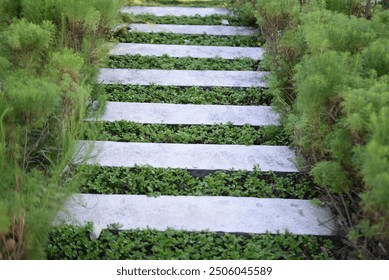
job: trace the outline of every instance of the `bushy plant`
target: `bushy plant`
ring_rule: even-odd
[[[28,22],[25,18],[12,23],[3,35],[5,39],[5,43],[8,48],[8,53],[11,53],[11,57],[10,61],[13,63],[14,67],[18,67],[30,70],[39,69],[39,65],[44,61],[42,61],[47,54],[48,49],[52,47],[55,29],[54,25],[48,21],[43,21],[41,25]]]
[[[389,38],[382,38],[372,42],[362,53],[362,61],[363,69],[366,74],[370,74],[369,71],[374,70],[377,76],[381,77],[381,76],[389,74]]]
[[[122,0],[113,0],[109,1],[105,0],[61,0],[63,1],[47,0],[38,1],[32,0],[2,0],[4,6],[0,10],[0,14],[5,18],[10,18],[15,17],[22,18],[31,23],[41,24],[45,21],[51,21],[56,27],[58,32],[56,38],[62,47],[67,47],[83,53],[85,61],[91,63],[95,62],[98,58],[97,52],[102,43],[101,39],[109,36],[110,29],[116,19],[115,17],[124,1]]]
[[[347,15],[351,15],[358,11],[359,10],[362,3],[362,1],[360,0],[341,0],[343,1],[335,0],[325,0],[326,4],[326,8],[329,10],[339,12]]]
[[[238,16],[244,20],[242,21],[248,25],[252,25],[256,23],[256,18],[254,13],[253,12],[253,4],[257,1],[248,1],[236,0],[238,1],[234,1],[236,11],[240,15]]]
[[[365,236],[369,235],[370,238],[387,238],[389,230],[388,224],[389,214],[389,179],[388,175],[389,165],[389,126],[388,122],[389,106],[389,87],[388,76],[385,76],[373,84],[370,88],[363,90],[355,90],[354,94],[350,93],[346,107],[350,113],[348,117],[353,134],[360,139],[359,145],[355,149],[355,153],[357,161],[357,166],[363,178],[364,186],[364,190],[361,194],[362,204],[362,208],[364,211],[364,222],[370,226],[360,227],[361,235]],[[351,107],[353,101],[358,103],[354,103],[360,110]]]
[[[380,5],[386,6],[386,0],[380,1],[376,1],[368,0],[370,1],[356,0],[325,0],[327,9],[336,12],[342,13],[346,15],[352,15],[360,17],[369,18],[376,12],[377,8],[380,9]]]
[[[389,173],[388,158],[388,78],[389,12],[378,9],[377,2],[353,0],[335,1],[298,1],[302,4],[299,8],[298,2],[258,0],[251,2],[252,7],[262,7],[254,11],[262,30],[266,29],[269,33],[264,32],[268,56],[265,60],[266,66],[273,72],[270,78],[270,92],[275,96],[276,104],[287,116],[286,124],[293,137],[298,151],[305,156],[307,166],[301,166],[310,169],[316,183],[322,186],[329,198],[337,214],[344,217],[347,235],[357,249],[355,255],[361,258],[375,256],[381,258],[389,235],[388,194]],[[381,247],[377,246],[377,238]]]
[[[69,173],[65,167],[70,161],[73,153],[72,149],[75,136],[83,130],[83,120],[87,101],[92,89],[86,82],[94,72],[91,63],[100,60],[99,43],[107,33],[119,9],[120,0],[75,1],[71,0],[56,1],[50,0],[35,1],[27,0],[0,0],[0,82],[0,172],[2,177],[0,183],[0,259],[44,258],[43,245],[47,239],[51,223],[58,208],[76,180],[68,181]]]
[[[39,1],[33,0],[19,0],[20,2],[21,12],[19,16],[21,16],[32,22],[39,23],[45,20],[50,20],[59,24],[61,20],[61,14],[70,21],[79,23],[90,30],[94,30],[100,26],[106,28],[110,23],[112,25],[123,2],[122,0],[113,0],[109,1],[103,0],[63,0],[59,1],[53,0],[43,0]]]
[[[322,161],[315,165],[313,169],[312,168],[312,173],[315,179],[315,183],[316,183],[322,186],[328,187],[332,192],[341,193],[345,191],[348,191],[351,185],[347,175],[342,167],[339,162],[335,161]]]
[[[296,68],[295,80],[297,96],[294,113],[297,117],[289,117],[290,123],[293,127],[296,142],[301,147],[303,152],[308,158],[310,162],[315,162],[329,155],[329,149],[325,144],[327,136],[332,130],[332,126],[339,121],[341,114],[341,109],[340,104],[342,101],[341,92],[351,86],[359,82],[357,78],[357,68],[349,55],[345,54],[340,54],[333,51],[329,51],[313,57],[306,56]]]
[[[369,131],[371,128],[370,123],[371,119],[370,118],[372,114],[378,114],[382,107],[389,105],[389,94],[388,77],[382,77],[381,79],[377,80],[372,79],[364,80],[364,85],[363,87],[351,89],[343,93],[344,99],[342,106],[344,111],[347,116],[346,123],[354,137],[354,143],[364,144],[369,135]],[[360,142],[356,140],[360,138]]]
[[[377,37],[377,35],[370,22],[363,19],[352,16],[347,16],[342,14],[338,14],[325,10],[318,10],[305,15],[303,18],[304,25],[303,26],[304,33],[310,52],[320,52],[324,50],[331,50],[343,52],[347,52],[354,54],[361,52],[369,43]]]
[[[61,100],[60,92],[58,86],[49,81],[29,75],[21,71],[6,78],[3,82],[3,92],[1,100],[10,106],[10,111],[7,115],[7,118],[12,115],[13,122],[24,125],[31,129],[31,128],[40,127],[44,121],[48,118],[48,116],[57,110]],[[19,76],[24,76],[22,81]]]
[[[64,178],[60,175],[71,154],[71,140],[81,127],[80,122],[84,105],[80,100],[85,100],[89,93],[84,87],[73,82],[73,87],[65,87],[62,81],[58,83],[54,76],[41,77],[29,71],[19,69],[8,75],[2,80],[2,89],[0,93],[1,133],[1,146],[7,149],[0,149],[1,156],[0,169],[2,176],[0,184],[2,210],[1,219],[3,225],[0,230],[0,258],[10,259],[31,258],[42,258],[44,254],[42,247],[47,237],[53,215],[64,198],[67,192],[61,187],[65,183]],[[67,190],[71,190],[69,185]]]
[[[296,102],[296,108],[304,114],[309,114],[311,117],[325,113],[332,114],[331,118],[333,122],[337,120],[337,115],[338,109],[333,107],[338,106],[339,102],[338,96],[342,90],[355,83],[355,77],[357,73],[352,59],[347,54],[341,54],[331,51],[329,51],[313,57],[306,56],[296,68],[295,80],[296,84],[296,90],[298,94]]]
[[[6,24],[12,22],[13,18],[19,16],[21,12],[21,1],[19,0],[0,0],[0,26],[5,25],[6,27]]]
[[[381,108],[378,113],[373,113],[370,118],[370,127],[371,139],[367,145],[362,149],[360,153],[363,159],[362,164],[362,172],[369,196],[369,200],[365,200],[366,207],[373,205],[378,205],[384,212],[386,217],[388,217],[389,211],[389,176],[388,172],[389,168],[389,127],[387,118],[389,113],[389,105]]]
[[[302,54],[304,41],[299,40],[302,38],[295,33],[300,20],[300,6],[298,1],[291,0],[275,1],[268,0],[252,1],[240,0],[237,5],[238,11],[244,16],[248,18],[251,16],[256,17],[263,38],[266,42],[266,54],[263,66],[271,71],[271,75],[269,78],[270,87],[269,92],[274,96],[274,100],[281,112],[288,111],[295,97],[292,84],[293,68],[298,59]]]
[[[382,11],[375,13],[371,20],[373,28],[374,28],[376,33],[380,35],[381,38],[389,38],[389,10],[385,10],[383,11]]]
[[[389,99],[387,92],[386,45],[386,39],[376,39],[381,35],[374,31],[375,27],[369,21],[339,14],[332,14],[327,11],[311,13],[304,17],[304,30],[310,55],[305,57],[297,67],[295,76],[297,96],[295,106],[297,117],[292,118],[297,142],[312,163],[316,163],[312,170],[315,182],[338,194],[341,199],[341,203],[345,205],[343,195],[349,196],[351,187],[361,194],[364,212],[364,216],[357,219],[366,226],[360,228],[362,236],[383,236],[385,229],[382,217],[387,217],[385,206],[376,201],[378,192],[382,204],[389,200],[385,194],[386,184],[381,174],[383,169],[375,169],[379,173],[372,172],[373,158],[387,171],[385,163],[378,160],[385,157],[385,144],[377,146],[377,142],[372,140],[371,128],[375,127],[381,129],[385,128],[384,120],[378,117]],[[349,204],[350,210],[340,214],[347,216],[348,223],[351,229],[353,223],[348,212],[358,206]],[[376,213],[381,213],[380,219],[376,219]],[[372,145],[376,149],[374,155],[371,149]],[[374,78],[384,76],[379,81]],[[361,175],[365,184],[360,182]],[[371,122],[374,118],[376,126]],[[379,177],[380,184],[375,181]],[[372,180],[367,183],[367,177]]]

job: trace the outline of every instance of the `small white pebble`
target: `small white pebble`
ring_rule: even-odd
[[[102,228],[97,224],[93,224],[93,226],[92,230],[89,234],[90,239],[93,240],[97,240],[99,237],[102,231]]]
[[[227,20],[222,20],[221,23],[223,25],[229,25],[229,21]]]

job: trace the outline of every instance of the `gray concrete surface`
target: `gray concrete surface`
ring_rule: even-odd
[[[167,7],[141,6],[126,6],[120,11],[123,13],[127,13],[135,15],[151,14],[155,16],[201,16],[201,17],[213,15],[230,15],[230,10],[223,8],[209,8],[187,7]]]
[[[251,27],[235,26],[221,26],[191,25],[184,25],[162,24],[129,24],[128,28],[130,32],[132,31],[150,33],[158,33],[162,32],[167,33],[182,34],[193,35],[200,34],[204,34],[218,36],[232,36],[236,35],[247,36],[251,36],[258,32],[256,29]]]
[[[160,56],[167,55],[171,57],[181,58],[182,57],[205,58],[215,58],[217,57],[226,59],[247,58],[251,58],[257,60],[263,60],[264,51],[262,48],[246,47],[229,47],[207,46],[174,45],[146,44],[124,43],[119,43],[110,52],[111,55],[131,55],[154,56]]]
[[[266,87],[265,77],[269,72],[251,71],[215,71],[207,70],[203,71],[199,70],[163,70],[119,69],[114,69],[102,68],[98,77],[98,82],[105,84],[120,84],[143,85],[149,85],[153,84],[165,86],[193,86],[210,87],[214,86],[231,87],[240,87],[244,88],[251,87]]]
[[[285,199],[275,199],[239,197],[176,196],[149,197],[142,195],[103,195],[84,194],[73,196],[66,204],[67,211],[59,213],[56,222],[64,221],[71,224],[84,225],[88,222],[92,222],[102,228],[108,228],[110,224],[122,224],[121,230],[143,229],[150,228],[163,231],[170,227],[176,230],[195,231],[208,230],[212,232],[247,233],[263,234],[267,231],[274,233],[287,231],[294,234],[305,235],[315,235],[326,236],[333,235],[335,226],[330,210],[326,207],[315,207],[307,200]]]
[[[295,155],[293,151],[285,146],[255,146],[233,145],[195,144],[144,143],[129,143],[105,141],[99,141],[95,142],[87,141],[78,141],[79,151],[75,158],[75,162],[79,163],[83,160],[87,159],[86,164],[97,164],[102,166],[123,167],[133,167],[136,165],[149,165],[158,168],[180,168],[197,171],[202,171],[206,172],[220,170],[247,170],[251,171],[255,165],[258,165],[261,171],[288,172],[298,172],[295,162]]]
[[[201,125],[199,124],[209,125],[221,123],[225,124],[231,122],[235,125],[240,126],[246,124],[254,126],[279,125],[279,115],[273,111],[270,106],[241,106],[219,105],[203,105],[181,104],[144,103],[115,102],[107,102],[105,112],[98,120],[114,122],[113,121],[123,120],[146,124],[168,124],[177,125],[181,124],[188,125]]]

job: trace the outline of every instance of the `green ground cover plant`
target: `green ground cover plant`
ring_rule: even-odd
[[[127,102],[163,103],[186,104],[208,104],[231,105],[270,105],[271,99],[265,90],[258,88],[239,89],[218,87],[205,88],[199,87],[186,87],[164,86],[150,85],[152,86],[128,85],[120,85],[103,85],[99,86],[106,92],[106,98],[108,101]]]
[[[123,22],[130,23],[135,23],[158,24],[166,24],[189,25],[222,25],[222,20],[228,20],[228,25],[233,26],[244,26],[246,23],[237,17],[224,15],[197,16],[157,16],[150,14],[139,15],[133,16],[134,15],[123,14],[122,17]]]
[[[177,125],[155,124],[141,124],[133,122],[124,121],[104,122],[92,122],[88,123],[89,131],[94,133],[90,135],[86,134],[84,139],[106,141],[131,142],[168,143],[205,144],[229,144],[252,145],[286,145],[290,144],[287,135],[281,126],[252,127],[248,124],[240,127],[232,124],[200,125]]]
[[[282,0],[275,3],[269,0],[251,1],[242,1],[242,13],[247,17],[255,17],[266,40],[266,54],[264,62],[272,72],[269,85],[269,94],[273,95],[274,103],[285,116],[287,128],[292,134],[295,145],[305,159],[303,166],[312,173],[315,181],[321,188],[334,208],[334,212],[345,220],[345,226],[339,230],[345,241],[344,258],[387,258],[389,233],[389,176],[389,149],[388,132],[389,92],[388,43],[389,11],[384,9],[388,1],[314,1],[304,1],[303,5],[297,1]]]
[[[310,177],[302,174],[292,174],[278,175],[268,172],[262,172],[256,167],[253,172],[239,171],[228,172],[218,171],[202,177],[198,177],[186,170],[169,168],[156,168],[145,166],[136,166],[135,168],[117,167],[103,167],[95,165],[79,166],[79,170],[82,175],[82,179],[80,183],[80,191],[84,193],[107,194],[142,194],[151,196],[166,195],[194,195],[227,196],[275,198],[314,199],[317,194],[313,182]]]
[[[196,58],[188,57],[176,58],[165,55],[160,57],[135,55],[123,55],[119,56],[111,56],[107,67],[114,68],[148,69],[182,70],[218,70],[241,71],[256,71],[259,67],[259,61],[248,58],[239,58],[231,60],[220,58]]]
[[[249,47],[257,47],[262,45],[262,44],[258,37],[252,36],[243,36],[239,35],[233,36],[216,36],[203,34],[201,35],[187,35],[183,34],[163,33],[145,33],[132,31],[128,33],[127,26],[114,34],[114,39],[120,42],[127,43],[134,43],[157,44],[176,44],[189,45],[212,46],[226,46]]]
[[[248,236],[202,232],[186,232],[169,230],[162,232],[148,229],[144,230],[124,231],[104,230],[98,240],[91,241],[88,236],[91,229],[91,224],[85,227],[65,226],[57,227],[51,232],[47,253],[49,259],[108,259],[117,260],[121,259],[142,260],[159,260],[172,259],[183,260],[250,259],[256,260],[261,259],[273,259],[277,260],[294,259],[332,259],[334,246],[330,240],[309,236],[295,236],[290,234],[280,235],[248,235]],[[69,244],[69,240],[75,241]]]

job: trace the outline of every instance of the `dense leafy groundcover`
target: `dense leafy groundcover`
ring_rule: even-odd
[[[95,260],[104,259],[119,260],[123,259],[140,260],[160,260],[171,259],[184,260],[189,259],[194,260],[239,259],[272,259],[276,260],[297,259],[331,259],[333,247],[332,240],[309,236],[295,236],[290,234],[280,235],[242,235],[222,234],[203,232],[186,232],[170,230],[159,232],[152,229],[128,231],[104,230],[98,240],[90,240],[89,235],[91,224],[84,228],[67,225],[54,228],[50,235],[50,239],[47,248],[48,259],[79,259],[91,259]]]
[[[198,35],[190,35],[167,33],[145,33],[132,31],[128,32],[127,27],[115,33],[114,38],[120,42],[133,43],[160,44],[172,44],[191,45],[214,46],[226,46],[249,47],[257,47],[262,45],[258,37],[252,36],[226,36]]]
[[[135,55],[123,55],[119,56],[111,56],[107,67],[114,68],[148,69],[184,70],[213,70],[246,71],[256,71],[259,67],[259,61],[248,58],[240,58],[231,60],[220,58],[197,58],[187,57],[179,58],[169,57],[167,54],[160,57]]]
[[[276,198],[311,199],[316,197],[316,188],[311,179],[305,175],[301,174],[286,174],[282,176],[267,172],[260,172],[259,168],[255,168],[253,172],[241,171],[233,171],[229,172],[219,171],[211,173],[204,177],[198,177],[193,175],[187,170],[168,168],[156,168],[145,166],[136,166],[135,168],[117,167],[103,167],[95,165],[88,165],[79,167],[83,175],[83,179],[80,183],[80,191],[84,193],[107,194],[142,194],[151,196],[162,195],[201,195]]]
[[[227,20],[229,24],[227,25],[236,26],[240,26],[245,25],[245,22],[240,19],[242,18],[231,16],[220,15],[200,16],[182,16],[178,17],[174,16],[156,16],[149,14],[142,15],[138,15],[134,17],[128,16],[124,16],[124,21],[127,22],[136,23],[159,24],[166,24],[189,25],[223,25],[222,20]]]
[[[116,141],[123,142],[139,142],[162,143],[204,144],[230,144],[253,145],[289,145],[289,135],[287,135],[281,126],[276,126],[254,127],[247,125],[239,127],[232,124],[198,125],[176,125],[154,124],[141,124],[133,122],[123,121],[116,121],[114,122],[92,122],[88,124],[92,134],[86,133],[86,140]]]
[[[128,102],[163,103],[186,104],[203,104],[236,105],[269,105],[271,102],[271,98],[266,91],[260,88],[236,89],[232,88],[214,87],[205,88],[201,87],[186,87],[166,86],[150,85],[152,86],[130,85],[104,85],[100,86],[100,91],[105,91],[106,97],[108,101]]]

